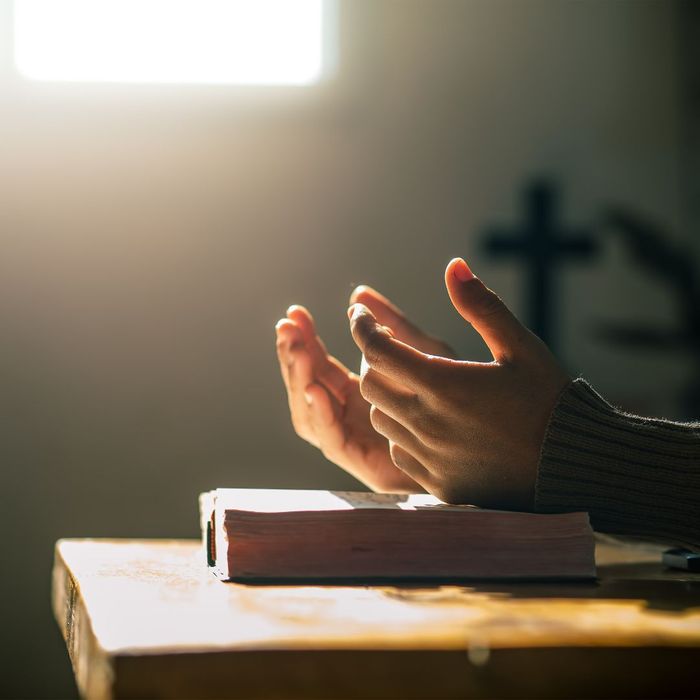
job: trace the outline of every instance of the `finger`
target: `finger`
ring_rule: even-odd
[[[289,390],[289,380],[290,348],[296,345],[302,344],[302,336],[300,330],[293,321],[286,318],[278,321],[275,327],[276,333],[276,349],[281,372],[287,390]]]
[[[325,345],[317,333],[312,315],[304,306],[294,305],[287,310],[287,315],[299,327],[306,346],[311,356],[314,367],[314,373],[317,378],[330,391],[337,400],[344,404],[350,370],[334,357],[328,354]]]
[[[294,304],[287,309],[287,316],[298,325],[306,342],[314,341],[316,347],[316,351],[324,355],[327,353],[325,345],[317,334],[313,317],[309,311],[304,306]]]
[[[431,493],[432,480],[431,475],[419,460],[398,444],[390,442],[389,445],[391,459],[395,466],[406,474],[427,491]]]
[[[345,442],[344,432],[338,418],[340,407],[334,400],[329,392],[320,384],[312,384],[306,387],[305,394],[311,426],[318,442],[318,446],[326,457],[331,460],[342,450]]]
[[[314,383],[311,358],[309,354],[301,344],[290,348],[289,353],[290,360],[288,365],[289,373],[288,401],[292,422],[298,435],[318,447],[318,441],[310,421],[308,403],[305,396],[306,387]]]
[[[520,350],[529,333],[494,292],[487,288],[471,271],[463,259],[455,258],[448,264],[445,274],[445,280],[449,296],[453,304],[462,317],[469,322],[485,341],[496,361],[512,361]]]
[[[350,304],[360,303],[369,308],[379,323],[392,329],[396,338],[410,345],[423,352],[436,354],[447,349],[443,344],[426,334],[408,319],[404,313],[392,302],[378,291],[367,285],[360,285],[352,293],[350,297]]]
[[[416,394],[393,382],[383,375],[371,369],[363,362],[360,384],[360,393],[367,402],[410,430],[416,428],[417,418],[417,405],[418,399]]]
[[[370,420],[375,430],[386,438],[391,442],[395,443],[413,455],[422,458],[425,456],[425,447],[418,437],[401,424],[373,405],[370,410]]]
[[[368,308],[361,304],[356,304],[349,308],[351,332],[354,339],[369,366],[376,371],[416,392],[423,391],[430,386],[431,376],[438,365],[432,361],[441,359],[429,356],[394,338],[388,330],[379,324]]]

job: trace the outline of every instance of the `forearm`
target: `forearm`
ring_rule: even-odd
[[[611,534],[641,537],[700,549],[700,424],[684,424],[629,415],[611,406],[580,378],[571,383],[561,396],[552,414],[543,443],[536,486],[535,511],[540,512],[589,511],[594,530]]]

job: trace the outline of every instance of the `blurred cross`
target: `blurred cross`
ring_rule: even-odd
[[[526,262],[529,279],[527,284],[526,295],[527,301],[525,322],[551,349],[556,343],[554,328],[556,305],[559,294],[556,284],[556,264],[568,258],[589,259],[597,250],[597,241],[584,230],[572,230],[567,238],[562,236],[567,233],[558,223],[556,215],[557,195],[556,189],[547,181],[535,181],[526,191],[526,222],[515,230],[515,236],[501,229],[493,229],[484,242],[485,250],[494,257],[518,257]]]

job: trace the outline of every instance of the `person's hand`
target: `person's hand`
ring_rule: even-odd
[[[363,354],[360,388],[363,397],[372,405],[371,422],[375,429],[389,440],[393,463],[433,495],[447,502],[517,510],[532,510],[540,448],[551,411],[569,379],[544,344],[514,317],[497,295],[472,274],[465,262],[457,257],[448,264],[444,278],[453,305],[483,338],[495,359],[491,363],[463,362],[424,353],[388,333],[368,307],[358,303],[349,308],[352,335]]]
[[[379,324],[383,325],[390,329],[395,337],[405,343],[427,354],[440,356],[453,359],[458,358],[450,346],[443,341],[425,333],[407,318],[403,312],[386,297],[376,290],[366,285],[360,285],[350,294],[350,304],[363,304],[372,312]]]
[[[329,354],[317,334],[311,314],[302,307],[294,305],[277,325],[277,351],[282,374],[287,391],[292,423],[298,435],[321,450],[328,459],[343,468],[375,491],[408,493],[423,492],[423,488],[392,463],[388,441],[374,430],[369,419],[370,406],[360,395],[358,376]],[[446,345],[419,330],[386,298],[370,287],[357,287],[351,296],[351,303],[360,301],[373,311],[399,338],[427,352],[452,353]]]

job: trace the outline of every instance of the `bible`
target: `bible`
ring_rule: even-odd
[[[575,579],[595,577],[594,540],[587,513],[542,514],[489,510],[471,506],[446,504],[427,494],[407,495],[318,490],[218,489],[200,495],[201,522],[208,566],[221,579],[235,581],[425,579]]]

